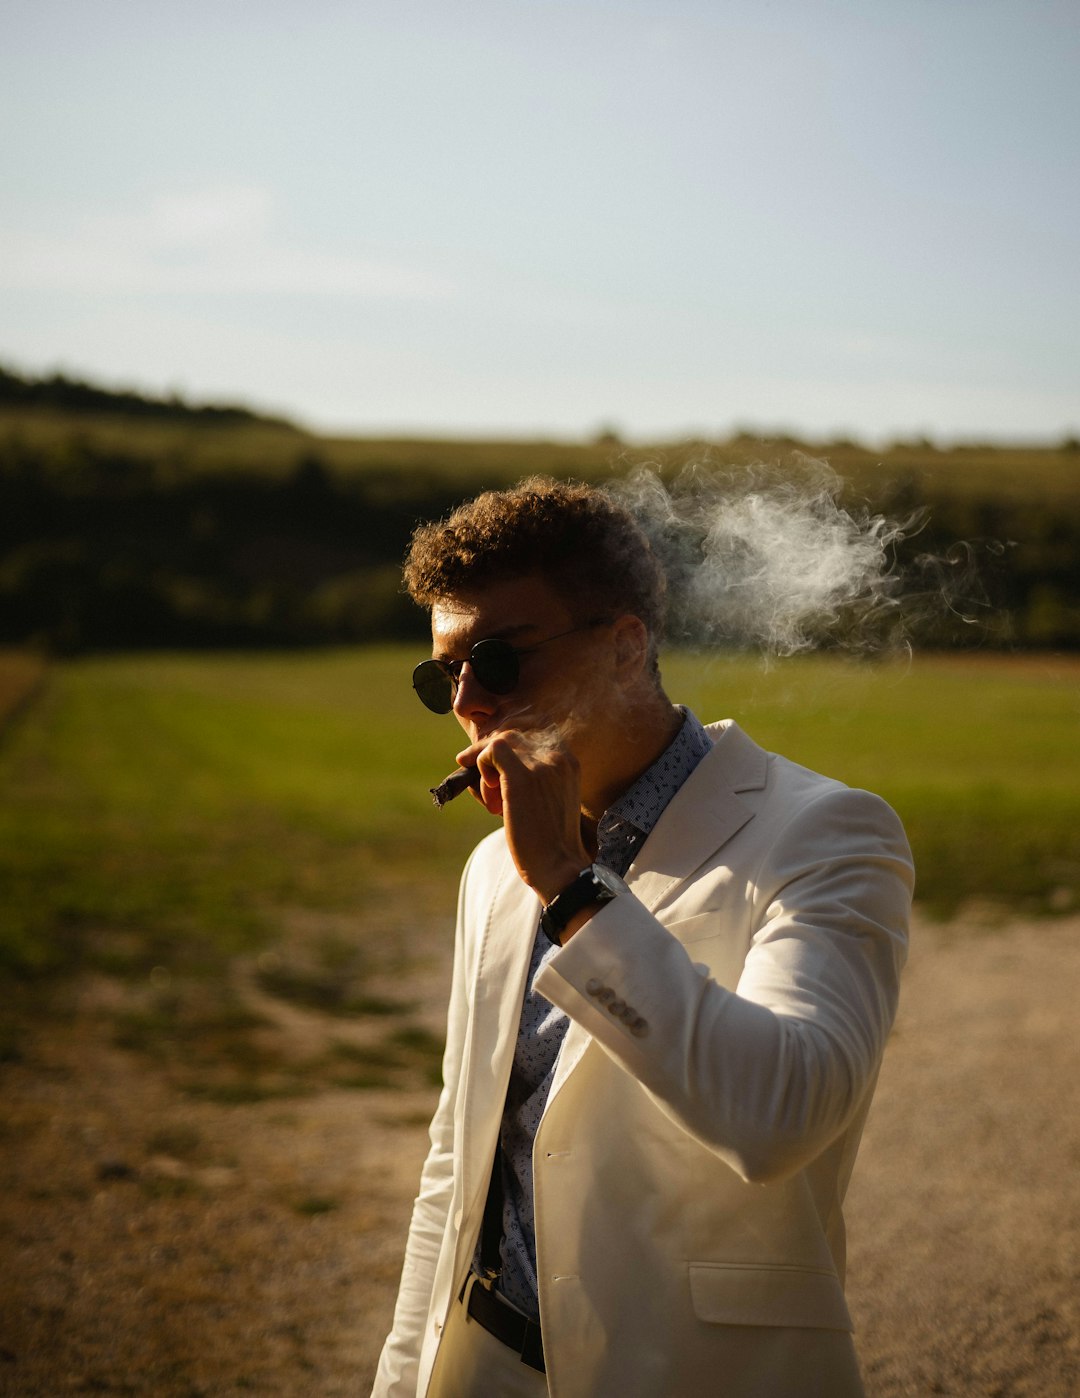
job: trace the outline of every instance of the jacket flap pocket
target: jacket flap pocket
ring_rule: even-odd
[[[719,935],[723,929],[720,914],[715,911],[707,911],[687,918],[665,923],[666,930],[684,944]]]
[[[700,1263],[689,1266],[692,1301],[696,1316],[705,1321],[719,1324],[825,1328],[850,1331],[853,1326],[839,1279],[833,1271],[778,1264]]]

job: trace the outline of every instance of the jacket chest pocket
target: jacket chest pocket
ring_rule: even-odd
[[[700,1320],[715,1324],[820,1328],[851,1331],[853,1326],[841,1285],[835,1273],[829,1270],[781,1264],[690,1263],[689,1276],[693,1309]]]

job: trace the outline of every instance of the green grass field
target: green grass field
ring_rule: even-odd
[[[489,820],[471,801],[435,813],[426,789],[449,769],[458,743],[454,721],[425,714],[409,690],[410,650],[382,648],[299,654],[124,657],[55,664],[33,702],[16,713],[0,746],[0,964],[20,982],[82,967],[143,974],[158,965],[197,975],[214,972],[235,953],[274,946],[297,915],[344,916],[388,947],[412,919],[450,921],[459,866]],[[668,692],[708,719],[734,715],[755,738],[785,755],[885,795],[903,816],[915,851],[921,900],[930,911],[947,916],[971,898],[1038,912],[1071,910],[1080,900],[1080,661],[1054,657],[924,658],[875,666],[818,658],[765,666],[751,660],[681,655],[667,657]]]

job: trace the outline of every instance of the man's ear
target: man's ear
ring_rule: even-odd
[[[634,614],[625,614],[616,619],[613,625],[613,632],[617,672],[623,683],[629,685],[637,681],[648,666],[649,648],[649,632],[643,621]]]

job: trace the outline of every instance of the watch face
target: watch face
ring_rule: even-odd
[[[602,864],[594,863],[591,868],[596,881],[603,885],[611,898],[627,891],[627,886],[620,876]]]

